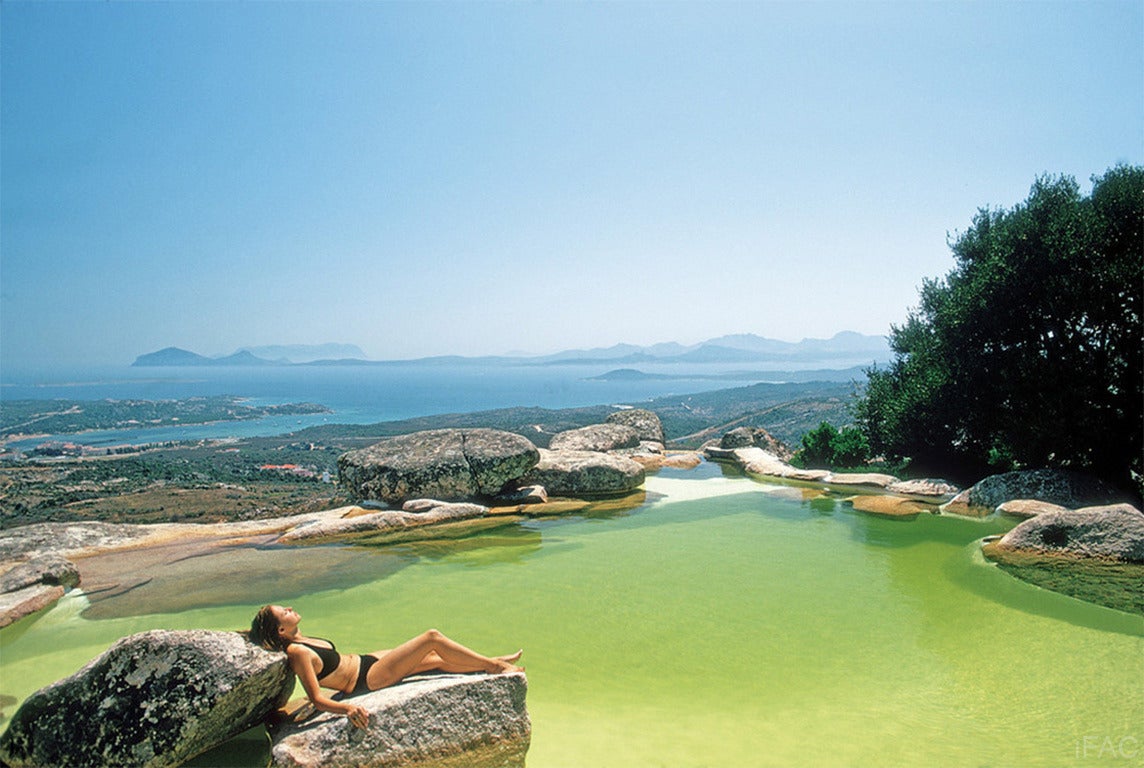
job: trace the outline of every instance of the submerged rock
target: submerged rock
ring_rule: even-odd
[[[78,672],[31,695],[17,711],[0,741],[0,762],[12,768],[27,766],[145,766],[149,768],[176,766],[258,724],[286,701],[295,684],[284,655],[263,651],[235,632],[158,630],[125,637]]]
[[[394,686],[351,698],[370,713],[367,729],[357,729],[346,717],[323,713],[301,722],[285,722],[273,727],[272,765],[277,768],[376,768],[447,765],[470,768],[523,768],[531,736],[531,725],[526,706],[527,679],[523,673],[504,674],[434,675],[413,678]]]
[[[381,500],[398,506],[408,498],[429,497],[452,501],[494,496],[510,483],[516,481],[538,462],[537,447],[520,435],[493,429],[444,429],[420,432],[388,438],[366,448],[344,453],[338,460],[340,481],[362,498]]]
[[[539,463],[522,482],[543,485],[550,495],[580,498],[625,494],[638,488],[645,481],[645,471],[639,463],[625,457],[590,451],[556,450],[541,449]]]

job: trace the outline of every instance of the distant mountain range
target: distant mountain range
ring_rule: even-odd
[[[748,334],[727,335],[689,346],[673,342],[644,346],[620,344],[605,348],[569,350],[550,355],[534,356],[487,356],[481,357],[441,356],[399,361],[380,361],[366,360],[360,349],[352,345],[301,345],[245,348],[229,356],[211,358],[173,346],[137,357],[132,366],[257,366],[280,365],[381,365],[416,362],[426,364],[535,364],[539,365],[592,364],[752,363],[791,364],[816,362],[826,364],[833,362],[845,367],[887,361],[891,357],[887,338],[844,331],[828,339],[804,339],[799,342],[786,342]]]

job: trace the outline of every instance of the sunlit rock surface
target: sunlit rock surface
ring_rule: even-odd
[[[552,437],[548,448],[554,451],[565,450],[606,452],[619,449],[636,448],[640,446],[640,436],[638,430],[628,425],[611,423],[592,425],[558,433]]]
[[[651,410],[633,408],[620,410],[609,415],[606,419],[606,423],[624,425],[635,429],[640,441],[648,441],[662,444],[666,442],[662,423],[658,415]]]
[[[16,564],[0,575],[0,627],[4,627],[55,603],[70,588],[77,586],[80,580],[79,571],[72,562],[56,554],[44,554]]]
[[[1099,557],[1144,564],[1144,514],[1129,504],[1112,505],[1042,513],[1019,524],[1001,538],[996,547],[1002,550],[1024,550],[1052,554],[1065,554],[1086,557]]]
[[[527,679],[523,673],[504,674],[434,675],[413,678],[394,686],[351,698],[371,714],[365,730],[353,726],[346,717],[322,713],[297,723],[287,722],[276,725],[272,732],[272,765],[276,768],[386,768],[393,766],[451,766],[471,768],[523,768],[531,736],[531,725],[526,706]]]
[[[27,766],[103,766],[160,768],[178,765],[260,723],[285,702],[295,684],[284,654],[269,653],[253,645],[237,632],[155,630],[124,638],[75,674],[32,694],[17,711],[0,741],[0,761],[12,768]]]
[[[640,464],[626,457],[592,451],[556,450],[540,449],[540,463],[525,477],[524,482],[543,485],[551,496],[564,496],[576,498],[590,498],[600,496],[624,494],[637,489],[645,480],[645,470]]]
[[[340,481],[362,499],[378,499],[398,506],[407,499],[426,497],[452,501],[494,496],[510,483],[516,481],[538,462],[537,448],[526,438],[512,433],[490,429],[446,429],[420,432],[388,438],[366,448],[348,452],[338,459]]]

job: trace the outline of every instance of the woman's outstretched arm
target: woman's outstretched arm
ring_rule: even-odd
[[[317,677],[307,651],[297,644],[291,644],[286,651],[291,668],[298,677],[308,698],[319,710],[347,716],[356,727],[363,728],[367,727],[369,716],[365,709],[357,705],[336,701],[326,695],[318,682]]]

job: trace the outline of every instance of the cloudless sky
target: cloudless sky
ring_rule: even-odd
[[[380,359],[701,340],[729,332],[793,340],[850,330],[881,335],[906,317],[922,281],[953,268],[946,237],[967,228],[979,207],[1012,207],[1043,173],[1072,175],[1083,187],[1114,164],[1144,162],[1144,2],[606,2],[45,3],[4,0],[0,11],[0,366],[63,362],[122,362],[170,344],[214,356],[251,344],[344,342]]]

